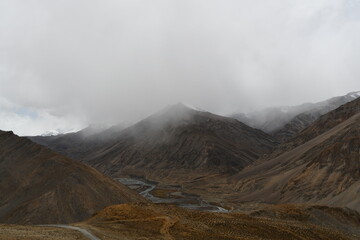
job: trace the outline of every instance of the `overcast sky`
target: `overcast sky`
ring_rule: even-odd
[[[34,135],[57,129],[69,131],[81,128],[90,123],[108,123],[136,121],[170,104],[182,102],[210,111],[223,114],[235,111],[249,111],[265,107],[281,105],[294,105],[306,102],[315,102],[360,89],[360,0],[150,0],[0,0],[0,129],[11,130],[20,135]]]

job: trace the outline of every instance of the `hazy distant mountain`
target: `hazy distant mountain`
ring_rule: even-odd
[[[80,131],[71,133],[55,135],[47,136],[39,136],[27,137],[37,143],[48,147],[57,152],[65,155],[72,158],[79,159],[84,155],[90,150],[110,142],[114,141],[123,128],[121,125],[114,126],[110,127],[99,125],[90,125],[90,126]]]
[[[231,116],[250,126],[264,131],[274,136],[278,140],[283,142],[290,138],[312,123],[322,115],[338,107],[359,97],[360,97],[360,91],[358,92],[351,92],[346,95],[332,98],[318,103],[308,103],[297,106],[289,107],[280,107],[270,108],[259,111],[246,114],[240,113]]]
[[[0,222],[7,223],[30,224],[59,223],[65,223],[83,220],[104,207],[113,204],[130,202],[145,201],[142,197],[133,191],[113,180],[105,176],[94,169],[83,164],[65,157],[52,151],[25,138],[18,137],[11,132],[0,132]]]
[[[244,201],[261,201],[273,203],[302,202],[314,202],[327,205],[346,206],[360,211],[360,97],[324,115],[288,142],[278,147],[268,158],[261,160],[254,165],[246,168],[232,179],[236,182],[237,200]]]
[[[69,130],[71,129],[57,129],[55,130],[49,130],[41,134],[40,136],[46,136],[44,137],[55,136],[65,134],[67,134],[72,133],[77,131],[73,129]]]
[[[262,131],[251,128],[237,120],[212,114],[208,112],[198,111],[180,104],[169,107],[118,133],[111,141],[104,142],[94,147],[82,148],[80,155],[76,147],[64,150],[58,141],[47,141],[51,138],[42,138],[44,144],[53,149],[71,156],[77,156],[81,160],[112,176],[135,175],[160,180],[170,179],[180,177],[191,178],[193,172],[209,174],[210,173],[227,173],[236,172],[251,163],[262,155],[271,151],[276,143],[272,137]],[[34,138],[40,143],[39,138]]]

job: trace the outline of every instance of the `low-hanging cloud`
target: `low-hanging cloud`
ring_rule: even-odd
[[[309,101],[317,101],[360,89],[360,2],[356,0],[258,0],[105,0],[75,0],[50,1],[42,0],[0,0],[0,114],[2,121],[0,129],[15,129],[21,135],[38,134],[54,128],[72,129],[98,122],[133,122],[169,104],[183,102],[217,113],[236,111],[249,111],[256,108],[277,105],[291,105]]]

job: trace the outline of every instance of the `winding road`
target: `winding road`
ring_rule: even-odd
[[[56,224],[53,224],[49,225],[42,225],[40,226],[49,227],[56,227],[68,229],[75,230],[80,232],[86,237],[91,240],[100,240],[99,238],[95,236],[91,233],[85,229],[73,226],[68,225]]]

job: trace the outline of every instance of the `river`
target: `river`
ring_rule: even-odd
[[[226,213],[230,211],[217,205],[211,204],[205,201],[198,196],[192,194],[188,194],[181,192],[181,189],[173,187],[167,188],[158,188],[158,184],[153,182],[131,178],[117,178],[118,181],[132,189],[137,191],[144,197],[148,199],[154,203],[168,203],[175,204],[181,207],[196,210],[212,212],[219,212]],[[160,197],[154,196],[151,192],[157,189],[158,190],[166,191],[170,192],[167,197]]]

